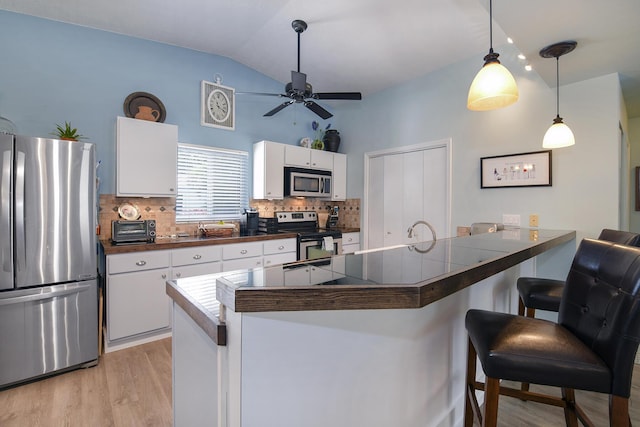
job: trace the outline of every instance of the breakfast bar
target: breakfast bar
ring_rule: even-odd
[[[515,313],[517,305],[516,278],[535,275],[538,255],[564,257],[569,264],[575,248],[575,231],[513,229],[493,233],[437,240],[366,251],[319,260],[167,281],[167,292],[173,301],[173,381],[174,425],[267,426],[454,426],[462,423],[466,345],[464,315],[470,307]]]

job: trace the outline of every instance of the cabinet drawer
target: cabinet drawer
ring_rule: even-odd
[[[268,241],[264,242],[263,250],[265,255],[277,254],[291,252],[296,252],[296,241],[295,237],[290,239],[285,239]]]
[[[198,264],[219,261],[221,258],[221,250],[220,246],[200,246],[200,247],[177,249],[172,250],[171,254],[172,258],[172,266],[176,266]]]
[[[223,262],[223,271],[244,270],[244,269],[259,268],[263,266],[263,258],[261,257],[241,258],[235,259]]]
[[[140,271],[161,268],[167,268],[170,264],[170,256],[169,251],[163,250],[165,251],[148,251],[133,253],[111,255],[107,256],[107,270],[108,274],[113,274]]]
[[[287,253],[278,254],[264,255],[263,261],[264,267],[266,267],[283,264],[297,261],[296,260],[296,252],[291,252]]]
[[[222,268],[222,262],[212,262],[208,263],[204,263],[192,265],[185,265],[172,268],[172,279],[177,279],[196,276],[203,275],[211,274],[220,272]]]
[[[352,232],[348,233],[343,233],[342,238],[342,245],[345,246],[345,245],[358,244],[360,243],[360,233],[355,232]]]
[[[262,256],[262,242],[252,242],[248,243],[229,244],[222,247],[222,251],[223,259],[226,260],[246,258],[260,256]]]

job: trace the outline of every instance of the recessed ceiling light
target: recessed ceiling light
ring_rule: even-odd
[[[526,59],[526,56],[523,54],[519,54],[518,57],[519,59],[524,60]]]
[[[531,71],[532,70],[532,66],[528,64],[525,66],[525,70],[527,71]]]
[[[507,37],[507,41],[509,44],[513,44],[514,42],[512,41],[514,40],[509,37]]]

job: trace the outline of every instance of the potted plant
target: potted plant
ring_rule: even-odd
[[[56,131],[51,134],[55,136],[59,139],[71,141],[78,141],[82,139],[86,139],[86,137],[82,135],[77,132],[77,128],[72,128],[70,122],[65,122],[64,127],[56,123]]]
[[[311,145],[312,149],[324,150],[325,146],[323,139],[326,131],[330,128],[331,124],[328,124],[325,129],[322,129],[317,121],[312,121],[312,128],[316,133],[315,137]]]

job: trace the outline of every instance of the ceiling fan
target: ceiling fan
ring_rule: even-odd
[[[256,95],[275,96],[289,98],[289,99],[275,108],[264,114],[265,117],[274,115],[291,104],[297,103],[301,103],[323,119],[327,119],[333,116],[332,114],[314,101],[315,99],[336,100],[361,100],[362,97],[360,92],[339,92],[313,93],[312,86],[306,80],[307,77],[305,73],[300,72],[300,34],[307,29],[307,23],[302,20],[293,20],[292,25],[298,37],[298,50],[297,71],[291,71],[291,82],[286,84],[284,94],[252,93]]]

